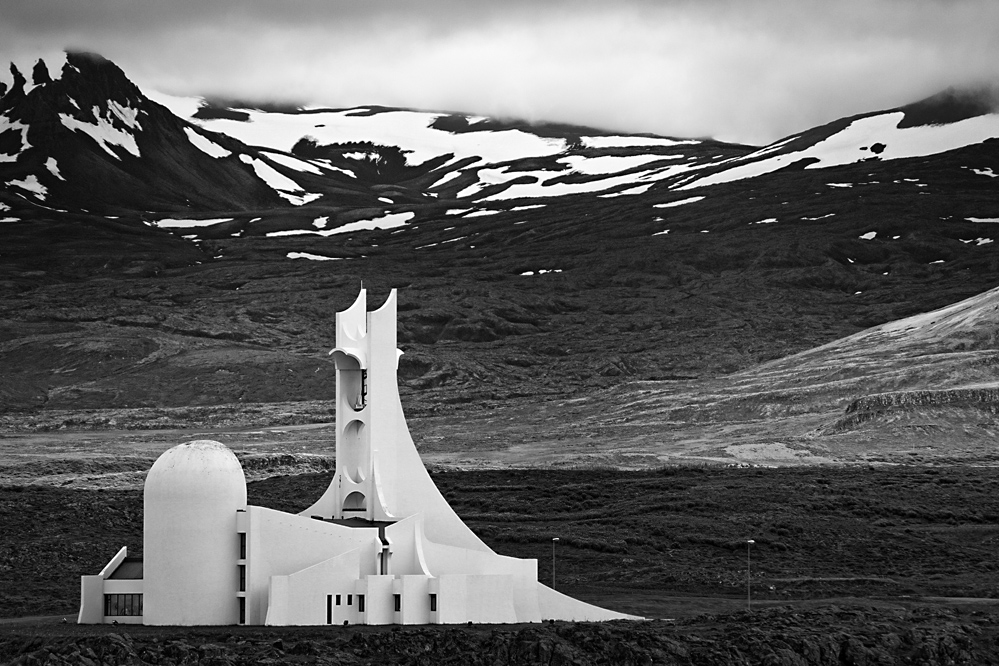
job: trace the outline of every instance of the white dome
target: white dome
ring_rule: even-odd
[[[232,624],[237,621],[238,556],[237,511],[246,507],[246,484],[242,468],[234,453],[220,442],[200,440],[178,445],[163,453],[155,462],[147,475],[144,490],[144,532],[143,543],[144,575],[144,623],[161,625]]]
[[[238,460],[233,452],[222,443],[210,440],[197,440],[175,446],[160,455],[146,475],[145,492],[147,501],[151,492],[162,498],[178,497],[191,499],[200,498],[220,500],[236,499],[244,508],[246,500],[245,476]]]

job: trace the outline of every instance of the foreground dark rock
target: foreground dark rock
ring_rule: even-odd
[[[9,664],[211,664],[217,666],[277,663],[454,665],[531,664],[615,664],[620,666],[646,664],[757,664],[797,666],[835,664],[999,664],[996,625],[999,613],[917,607],[910,610],[831,606],[809,611],[780,608],[723,616],[704,616],[681,622],[554,623],[537,626],[500,626],[391,628],[339,627],[282,630],[222,628],[217,629],[46,627],[8,631],[0,639],[0,659]]]

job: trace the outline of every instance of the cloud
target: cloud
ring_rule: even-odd
[[[999,4],[989,0],[848,0],[820,2],[813,0],[631,0],[615,2],[437,0],[415,3],[380,0],[199,1],[95,0],[82,4],[49,0],[5,0],[0,19],[0,56],[23,60],[30,51],[74,46],[94,50],[115,61],[142,86],[174,93],[249,99],[276,99],[331,106],[382,104],[578,123],[624,131],[697,136],[761,143],[846,115],[902,105],[949,86],[999,78]]]

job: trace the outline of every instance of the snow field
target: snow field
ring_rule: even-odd
[[[446,153],[453,153],[457,157],[477,157],[492,163],[528,157],[539,157],[557,154],[566,150],[565,140],[539,137],[519,130],[486,131],[453,133],[435,129],[429,126],[443,114],[409,111],[387,111],[366,115],[355,115],[366,108],[344,110],[312,110],[300,113],[267,113],[250,109],[241,109],[250,115],[248,121],[190,119],[207,129],[224,133],[251,145],[268,147],[287,152],[302,138],[308,136],[323,144],[367,141],[379,145],[397,146],[408,153],[407,164],[414,165]]]
[[[885,148],[877,157],[881,160],[892,160],[937,154],[999,137],[999,114],[989,114],[948,124],[901,128],[897,127],[904,117],[904,112],[894,112],[857,119],[842,130],[803,150],[782,154],[734,167],[696,180],[676,189],[683,190],[744,179],[770,173],[802,159],[814,159],[818,161],[807,165],[806,169],[824,168],[855,163],[875,156],[868,148],[876,143],[884,144]]]

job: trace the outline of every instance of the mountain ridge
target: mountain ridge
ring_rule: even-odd
[[[757,447],[768,437],[793,448],[873,433],[831,428],[849,404],[894,382],[874,366],[900,352],[890,346],[842,358],[857,376],[843,391],[828,391],[793,355],[882,324],[969,298],[999,285],[996,245],[999,114],[979,114],[956,95],[913,107],[925,118],[954,118],[948,123],[899,128],[907,107],[846,118],[760,148],[700,140],[605,133],[565,126],[535,135],[527,124],[440,113],[378,109],[261,111],[219,105],[203,119],[192,101],[174,100],[179,116],[149,97],[101,91],[101,75],[126,78],[113,64],[94,64],[71,54],[62,75],[21,94],[11,90],[0,101],[0,226],[6,243],[0,261],[0,410],[27,420],[58,412],[309,403],[330,397],[332,367],[326,355],[333,312],[350,304],[361,279],[376,299],[399,287],[400,382],[408,410],[452,432],[473,454],[477,446],[448,415],[477,414],[493,432],[508,432],[489,415],[506,409],[534,431],[511,430],[509,440],[547,438],[546,450],[578,455],[572,428],[587,431],[614,450],[637,446],[652,465],[688,439],[709,442],[707,460],[738,460],[722,443]],[[994,341],[987,337],[975,364],[918,364],[944,388],[960,388],[963,377],[990,383]],[[611,434],[603,422],[619,418],[647,423],[633,435]],[[635,390],[662,404],[648,412],[632,399]],[[545,415],[558,412],[571,428],[552,428]],[[577,400],[589,407],[585,420],[571,415]],[[756,420],[734,427],[726,411]],[[951,428],[970,416],[938,416]],[[303,408],[302,419],[316,419],[314,407]],[[799,398],[813,411],[795,413]]]

